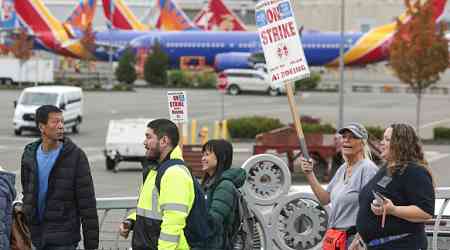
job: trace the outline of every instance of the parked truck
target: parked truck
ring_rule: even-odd
[[[54,68],[52,60],[44,59],[31,59],[24,62],[21,69],[20,61],[19,59],[8,57],[0,58],[0,84],[12,84],[20,82],[45,83],[49,83],[54,82]]]
[[[143,166],[145,163],[145,149],[143,144],[146,126],[152,119],[146,118],[139,118],[135,119],[128,119],[110,120],[107,131],[105,143],[105,148],[104,152],[106,160],[106,169],[109,170],[116,171],[117,164],[122,161],[129,161],[140,162]]]

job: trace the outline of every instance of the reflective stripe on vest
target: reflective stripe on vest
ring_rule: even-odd
[[[183,204],[173,203],[165,203],[167,204],[162,204],[160,207],[162,212],[163,211],[168,210],[181,212],[188,213],[188,206]]]
[[[138,207],[137,206],[136,213],[138,215],[147,218],[157,220],[162,220],[162,215],[158,212],[157,212],[150,210]]]
[[[155,187],[152,191],[152,210],[139,207],[137,207],[136,214],[140,216],[142,216],[146,218],[158,220],[162,220],[162,214],[158,211],[157,206],[158,201],[159,197],[158,192],[156,188]]]
[[[160,233],[159,240],[167,241],[169,242],[178,243],[180,236],[178,235],[174,235],[168,234],[161,232]]]

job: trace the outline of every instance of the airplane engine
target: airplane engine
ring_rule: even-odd
[[[252,68],[252,64],[249,60],[249,59],[252,54],[253,53],[243,52],[230,52],[228,53],[221,53],[216,55],[215,57],[214,64],[214,68],[218,71],[222,71],[224,70],[234,68],[232,69],[241,68],[245,69],[248,68]]]

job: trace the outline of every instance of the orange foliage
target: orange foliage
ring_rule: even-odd
[[[440,74],[446,70],[449,64],[448,42],[445,38],[444,33],[445,28],[444,24],[436,25],[432,11],[433,6],[430,5],[433,1],[422,4],[418,1],[412,5],[409,0],[405,0],[405,4],[411,17],[406,19],[405,24],[397,19],[397,32],[394,36],[390,48],[390,64],[398,77],[401,81],[411,86],[416,94],[421,94],[423,90],[440,79]],[[439,27],[438,31],[436,27]]]
[[[27,34],[25,30],[21,29],[20,29],[19,33],[13,35],[13,39],[14,41],[10,49],[14,56],[15,57],[22,61],[26,61],[27,60],[31,57],[33,53],[32,48],[33,50],[33,41],[31,37]]]

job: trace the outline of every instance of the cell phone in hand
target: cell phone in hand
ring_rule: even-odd
[[[372,191],[372,192],[374,196],[376,201],[376,205],[379,206],[380,206],[384,203],[385,197],[383,195],[376,191]]]

